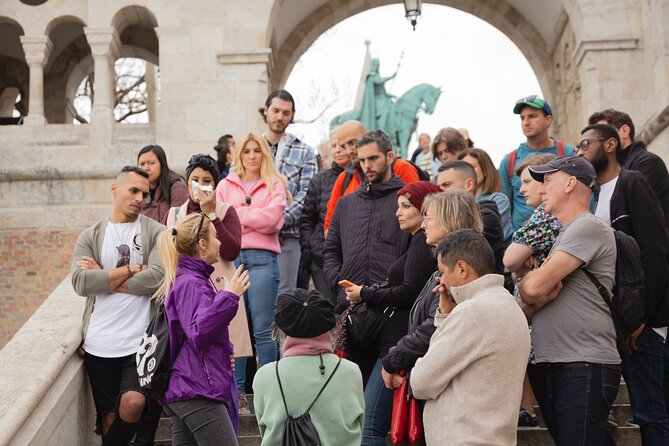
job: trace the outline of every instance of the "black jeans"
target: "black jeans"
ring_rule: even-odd
[[[616,397],[620,383],[621,371],[620,365],[614,365],[577,362],[573,363],[542,363],[528,369],[531,384],[547,427],[557,446],[594,446],[607,444],[607,419],[609,411]]]
[[[172,432],[172,446],[219,445],[237,445],[237,438],[224,403],[206,399],[196,399],[194,400],[176,402],[164,406],[165,413],[170,416]]]

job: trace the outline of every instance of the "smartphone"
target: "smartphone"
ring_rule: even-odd
[[[357,286],[355,284],[347,280],[342,280],[338,282],[338,285],[345,288]]]

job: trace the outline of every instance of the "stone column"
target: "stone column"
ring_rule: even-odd
[[[19,36],[25,53],[25,58],[30,70],[29,91],[29,111],[24,122],[27,125],[45,126],[46,122],[44,112],[44,67],[48,59],[53,46],[50,40],[47,36]]]
[[[99,148],[103,148],[111,145],[113,132],[114,120],[113,110],[115,105],[113,95],[115,90],[113,66],[118,55],[121,43],[115,28],[94,28],[86,27],[84,30],[94,61],[93,101],[90,120],[91,144]]]

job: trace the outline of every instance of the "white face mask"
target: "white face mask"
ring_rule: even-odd
[[[213,186],[210,185],[202,186],[197,182],[194,179],[191,183],[192,187],[192,192],[194,200],[194,201],[199,202],[199,190],[201,190],[207,192],[213,192]]]

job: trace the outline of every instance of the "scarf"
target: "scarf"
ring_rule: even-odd
[[[330,332],[326,332],[321,335],[311,338],[298,338],[286,336],[284,344],[283,357],[306,355],[317,355],[320,353],[334,353]]]

